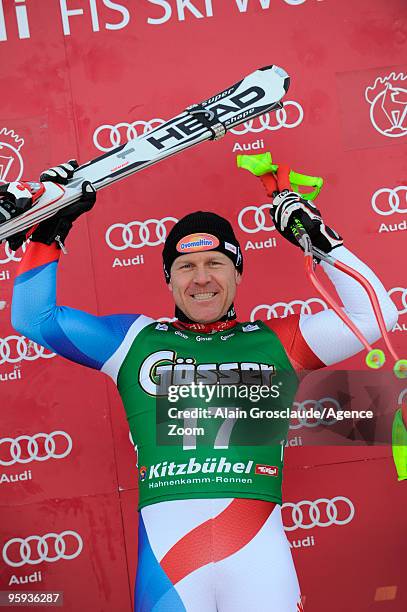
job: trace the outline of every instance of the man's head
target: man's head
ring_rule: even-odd
[[[164,272],[176,305],[189,320],[206,323],[220,320],[227,314],[233,302],[237,286],[240,282],[243,265],[240,247],[229,222],[215,213],[198,211],[182,218],[172,229],[167,237],[163,252]]]

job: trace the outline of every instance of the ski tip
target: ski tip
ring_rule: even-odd
[[[284,78],[288,77],[288,73],[281,67],[274,65],[267,65],[269,66],[265,66],[258,69],[260,71],[272,71],[279,75],[280,77]]]
[[[274,65],[270,65],[259,68],[258,71],[263,72],[271,71],[278,75],[284,82],[284,88],[285,92],[287,92],[290,85],[290,78],[288,74],[282,67]]]

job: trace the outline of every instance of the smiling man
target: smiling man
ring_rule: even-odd
[[[224,317],[231,318],[234,314],[233,302],[237,286],[241,281],[241,275],[243,268],[243,261],[239,245],[229,222],[214,213],[200,211],[186,216],[173,227],[166,240],[163,252],[164,273],[176,305],[176,315],[179,320],[206,323],[218,321]]]
[[[136,611],[239,612],[297,612],[303,609],[297,577],[281,518],[281,493],[286,424],[265,419],[259,427],[244,418],[244,410],[229,418],[213,418],[213,410],[230,406],[228,393],[236,392],[232,406],[239,410],[244,389],[252,386],[270,391],[261,407],[291,406],[299,371],[312,370],[339,362],[364,348],[331,309],[312,315],[295,315],[269,321],[237,322],[233,301],[242,278],[243,262],[240,247],[229,221],[211,212],[195,212],[181,219],[168,235],[163,252],[164,274],[176,306],[176,321],[166,324],[141,314],[94,315],[56,304],[56,275],[60,249],[77,215],[89,209],[95,197],[89,184],[83,187],[85,202],[41,224],[32,237],[16,278],[13,301],[12,323],[17,331],[64,357],[109,375],[117,386],[123,402],[132,436],[138,448],[139,486],[139,549],[135,601]],[[335,248],[337,257],[367,277],[375,289],[389,330],[396,323],[397,311],[375,273],[344,247],[342,239],[324,224],[319,214],[296,194],[284,192],[274,198],[271,212],[277,230],[290,241],[287,226],[291,209],[299,216],[311,236],[314,245],[327,252]],[[381,336],[370,303],[358,283],[339,271],[322,263],[348,313],[371,343]],[[204,397],[179,393],[182,402],[170,406],[184,413],[181,432],[172,439],[168,433],[168,388],[196,391],[204,385],[216,388],[216,402],[207,407]],[[261,273],[272,300],[278,295],[278,275],[265,259]],[[67,163],[42,176],[42,180],[65,182],[73,175],[75,164]],[[275,383],[290,380],[275,396]]]
[[[169,287],[173,294],[174,300],[178,307],[179,311],[184,313],[190,319],[207,323],[219,320],[234,298],[236,287],[241,282],[241,275],[235,270],[231,260],[221,253],[216,255],[209,253],[194,253],[192,257],[188,255],[181,255],[174,264],[171,270],[172,281],[169,282]]]

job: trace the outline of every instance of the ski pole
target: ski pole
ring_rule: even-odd
[[[369,352],[365,359],[368,367],[376,369],[383,366],[385,359],[384,352],[379,349],[373,349],[360,331],[324,288],[319,281],[315,273],[315,256],[352,277],[363,286],[369,297],[377,321],[387,347],[395,362],[393,370],[397,378],[405,378],[407,374],[407,359],[399,359],[390,341],[376,293],[370,282],[357,271],[336,259],[331,253],[327,254],[312,246],[311,239],[298,219],[294,219],[291,229],[295,237],[304,250],[306,272],[313,285],[335,312],[353,332]],[[265,174],[271,175],[274,179],[276,191],[284,189],[293,190],[295,180],[298,193],[300,185],[315,187],[314,192],[300,195],[305,199],[314,199],[318,194],[323,183],[322,179],[317,177],[309,177],[290,171],[287,165],[272,164],[271,153],[255,155],[237,155],[237,165],[248,170],[260,178]],[[407,403],[402,403],[395,412],[392,428],[392,452],[397,474],[399,481],[407,479]]]
[[[390,341],[376,293],[370,282],[357,271],[336,259],[332,254],[327,254],[312,246],[310,238],[301,222],[295,218],[290,228],[294,236],[302,247],[304,252],[306,274],[313,285],[334,311],[355,335],[368,352],[366,359],[366,363],[370,368],[377,369],[383,366],[385,362],[385,353],[380,349],[374,349],[353,322],[322,285],[315,274],[315,256],[352,277],[363,286],[369,297],[380,330],[388,350],[395,362],[394,373],[399,378],[407,378],[407,360],[399,358]],[[266,174],[274,178],[276,192],[286,189],[291,190],[295,189],[304,199],[316,199],[323,185],[323,178],[310,176],[291,171],[286,164],[273,164],[271,153],[253,155],[237,155],[237,167],[245,168],[260,178]],[[315,187],[312,192],[300,193],[299,186]]]
[[[315,200],[319,193],[323,185],[323,179],[320,177],[309,176],[290,170],[289,173],[289,185],[288,189],[295,191],[300,194],[303,199],[308,200]],[[237,155],[237,166],[248,170],[253,174],[261,179],[263,175],[277,172],[279,165],[272,163],[272,157],[270,152],[262,154],[242,155]],[[300,193],[299,188],[301,186],[314,187],[313,192],[304,193]]]

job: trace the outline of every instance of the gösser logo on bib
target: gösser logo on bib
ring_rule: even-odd
[[[219,240],[214,235],[206,233],[197,233],[188,235],[183,238],[177,243],[176,250],[181,253],[187,253],[210,250],[215,248],[219,246]]]

